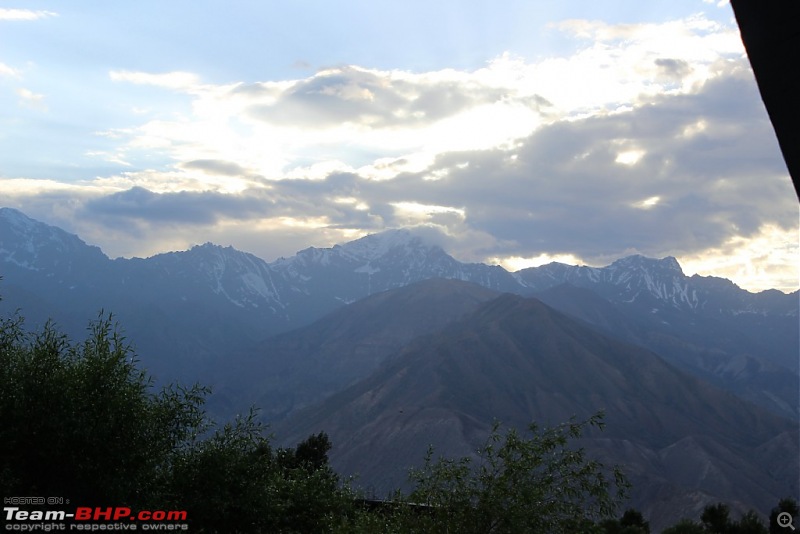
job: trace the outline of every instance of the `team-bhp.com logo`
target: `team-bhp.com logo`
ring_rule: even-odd
[[[186,510],[148,510],[134,511],[127,507],[78,507],[72,512],[61,510],[35,510],[23,509],[18,506],[3,506],[6,525],[5,530],[28,532],[38,531],[43,532],[66,530],[89,530],[93,531],[108,530],[188,530]]]

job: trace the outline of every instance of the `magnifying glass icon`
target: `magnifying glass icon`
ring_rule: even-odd
[[[786,512],[781,512],[777,517],[777,523],[780,527],[785,528],[789,528],[793,531],[796,529],[793,525],[793,517],[790,513]]]

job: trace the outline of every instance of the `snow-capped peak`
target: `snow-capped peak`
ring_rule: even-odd
[[[156,264],[166,273],[173,276],[177,275],[189,280],[201,281],[202,285],[211,289],[215,294],[223,296],[238,307],[258,307],[264,304],[274,307],[280,307],[278,290],[273,283],[271,271],[268,264],[256,256],[236,249],[230,246],[224,247],[207,242],[201,245],[196,245],[187,251],[167,253],[152,257],[148,261]]]
[[[684,274],[681,267],[676,258],[669,256],[659,259],[651,258],[641,255],[632,255],[617,260],[608,267],[610,269],[622,269],[628,271],[662,272],[660,273],[672,272],[676,275],[684,276]]]
[[[62,269],[67,264],[73,264],[74,267],[81,262],[106,261],[107,257],[97,247],[88,245],[77,236],[61,229],[35,220],[12,208],[0,208],[0,258],[9,263],[32,270],[50,270],[60,265]]]
[[[349,242],[335,245],[330,248],[322,248],[310,247],[300,251],[293,257],[280,259],[270,264],[280,270],[293,270],[295,266],[309,266],[314,265],[325,266],[335,263],[361,268],[388,258],[392,256],[418,257],[433,252],[445,253],[437,246],[428,244],[422,237],[407,229],[393,229],[370,235]]]
[[[25,215],[16,209],[4,207],[5,208],[0,208],[0,219],[4,220],[13,228],[19,232],[27,232],[36,227],[37,224],[41,224]]]
[[[381,258],[391,251],[399,248],[408,249],[433,248],[426,245],[421,237],[406,229],[394,229],[368,235],[354,241],[334,246],[332,250],[337,251],[342,254],[356,259],[369,261]]]

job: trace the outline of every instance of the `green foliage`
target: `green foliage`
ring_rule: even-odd
[[[768,529],[756,512],[751,510],[745,513],[736,521],[731,519],[730,508],[724,502],[706,506],[701,515],[701,522],[697,523],[685,518],[675,525],[663,531],[663,534],[766,534],[774,532],[786,532],[787,528],[777,526],[777,517],[780,512],[785,511],[797,515],[797,503],[792,499],[782,499],[777,507],[773,509],[770,518],[770,528]]]
[[[332,447],[329,438],[323,431],[318,434],[309,436],[306,440],[298,444],[293,454],[291,465],[293,467],[304,467],[309,473],[326,467],[328,463],[328,453]]]
[[[627,509],[620,519],[608,519],[602,522],[601,526],[603,534],[650,534],[650,529],[649,522],[645,520],[641,512],[634,509]]]
[[[736,534],[768,534],[769,531],[755,512],[751,510],[745,513],[736,524],[734,524],[732,531]]]
[[[728,506],[722,503],[706,506],[701,516],[701,522],[705,531],[714,534],[728,534],[732,527],[730,519],[730,511]]]
[[[705,534],[706,532],[700,524],[688,519],[682,519],[675,525],[664,530],[661,534]]]
[[[503,533],[530,532],[570,532],[583,531],[597,521],[614,515],[629,486],[618,468],[607,470],[599,463],[586,457],[583,450],[570,448],[569,441],[580,437],[586,428],[591,426],[602,427],[602,415],[598,414],[582,422],[572,421],[555,427],[540,429],[535,423],[529,427],[529,436],[525,437],[512,428],[502,435],[497,424],[486,443],[479,451],[479,459],[475,467],[471,458],[433,460],[433,451],[429,450],[424,467],[411,473],[417,487],[410,496],[410,502],[427,505],[428,509],[419,520],[426,523],[425,532]]]
[[[149,377],[137,368],[134,354],[108,316],[91,324],[86,341],[74,344],[48,324],[40,334],[31,335],[23,331],[23,320],[17,316],[0,321],[0,491],[5,495],[33,495],[62,496],[84,506],[126,506],[136,509],[186,510],[194,532],[327,532],[351,507],[352,499],[349,490],[340,488],[336,474],[326,465],[330,442],[325,434],[314,435],[294,449],[273,449],[263,427],[257,423],[254,412],[216,429],[203,410],[207,390],[198,386],[187,388],[172,385],[154,394]]]
[[[172,451],[177,450],[201,419],[202,389],[166,389],[158,394],[149,394],[149,382],[144,373],[137,370],[129,347],[122,336],[112,328],[111,317],[94,322],[84,343],[74,345],[48,324],[41,333],[31,336],[23,332],[21,319],[6,320],[2,325],[0,352],[0,380],[3,385],[0,399],[0,455],[2,466],[0,484],[5,495],[67,495],[86,503],[113,502],[121,505],[137,501],[154,491],[153,483]]]
[[[189,516],[202,532],[327,532],[335,517],[344,513],[352,503],[349,493],[339,489],[337,476],[327,465],[327,458],[314,465],[299,458],[294,449],[273,449],[264,434],[264,429],[256,420],[254,411],[238,419],[178,456],[169,481],[171,504],[187,510]],[[330,446],[326,434],[319,434],[300,444],[299,448],[307,449],[310,443]]]
[[[797,524],[798,518],[800,515],[800,507],[795,499],[791,498],[785,498],[780,500],[777,506],[772,509],[769,520],[769,530],[770,534],[779,533],[785,533],[788,528],[779,526],[777,519],[780,513],[789,513],[792,517],[794,528],[798,528]]]
[[[369,506],[355,502],[348,515],[335,525],[333,532],[337,534],[401,534],[430,532],[425,528],[429,523],[425,510],[420,510],[407,501],[400,493],[396,492],[393,497],[385,501],[385,506],[379,507]]]

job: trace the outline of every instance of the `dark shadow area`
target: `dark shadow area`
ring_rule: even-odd
[[[796,192],[800,198],[800,114],[800,79],[795,72],[800,60],[800,3],[791,1],[785,2],[757,2],[750,0],[731,0],[732,5],[742,37],[761,95],[777,136],[782,153],[792,179]]]

